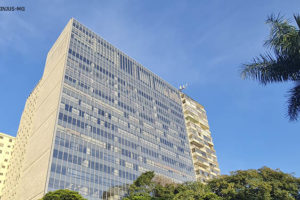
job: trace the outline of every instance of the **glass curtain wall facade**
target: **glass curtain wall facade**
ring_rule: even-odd
[[[49,154],[43,154],[46,160],[48,155],[47,167],[43,171],[46,175],[38,179],[40,184],[44,183],[44,192],[31,191],[32,195],[22,199],[38,199],[43,194],[49,191],[66,188],[77,191],[90,200],[107,199],[107,191],[119,191],[114,188],[121,188],[120,195],[124,194],[124,189],[131,183],[143,172],[151,170],[160,175],[170,178],[175,182],[195,181],[195,175],[187,136],[179,91],[110,44],[74,19],[72,18],[62,34],[64,38],[61,43],[55,44],[48,56],[45,71],[40,86],[41,94],[50,99],[51,94],[47,95],[47,90],[43,89],[48,79],[44,77],[54,72],[50,59],[62,60],[62,72],[57,79],[57,87],[60,91],[59,95],[51,100],[56,102],[53,111],[55,117],[53,132],[49,131]],[[30,176],[29,169],[34,169],[33,162],[24,162],[25,172],[20,172],[20,181],[26,182]],[[43,133],[35,133],[26,145],[32,145],[35,136]],[[31,149],[27,147],[22,150],[26,156],[30,154]],[[17,189],[16,196],[22,196],[22,189]],[[39,160],[41,156],[36,156]]]
[[[103,193],[113,187],[131,183],[143,172],[151,170],[171,178],[177,182],[189,181],[194,179],[193,167],[183,118],[179,92],[164,81],[79,23],[73,19],[73,25],[64,79],[63,88],[52,159],[48,190],[53,190],[61,188],[68,188],[79,191],[90,199],[98,199],[102,197]]]

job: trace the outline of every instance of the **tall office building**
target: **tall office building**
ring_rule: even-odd
[[[197,180],[205,183],[208,180],[217,176],[220,175],[220,171],[219,166],[217,160],[216,153],[209,128],[206,112],[203,106],[185,94],[181,93],[182,104],[187,131],[189,141],[193,160],[194,168]]]
[[[186,130],[179,91],[91,31],[75,20],[71,19],[49,52],[47,58],[43,76],[27,100],[20,124],[16,141],[16,145],[4,189],[4,200],[33,200],[41,198],[48,191],[66,188],[77,191],[89,200],[106,199],[105,192],[117,188],[122,188],[131,183],[143,172],[151,170],[162,176],[168,177],[177,182],[194,181],[195,175]]]
[[[7,171],[8,166],[11,159],[11,154],[14,146],[15,138],[15,137],[2,133],[0,133],[0,199],[2,199],[2,191],[6,177]]]

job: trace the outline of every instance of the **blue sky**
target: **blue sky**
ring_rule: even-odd
[[[188,86],[185,92],[200,103],[205,106],[222,174],[227,174],[231,171],[241,169],[259,168],[263,166],[267,166],[300,176],[300,161],[299,157],[300,149],[300,122],[289,122],[286,116],[286,100],[287,91],[292,87],[292,83],[277,84],[263,86],[254,81],[241,79],[239,75],[241,64],[250,61],[255,56],[265,51],[262,45],[269,33],[269,28],[265,23],[265,19],[272,13],[281,13],[292,20],[292,14],[299,12],[300,0],[262,0],[245,1],[235,0],[222,1],[200,0],[178,1],[172,0],[132,0],[106,1],[92,0],[88,1],[74,0],[65,1],[61,0],[20,1],[12,0],[2,0],[1,5],[26,6],[26,12],[0,12],[0,132],[16,135],[20,118],[25,104],[26,99],[42,75],[47,53],[70,18],[73,17],[93,30],[102,37],[149,69],[163,78],[176,87],[187,82]]]

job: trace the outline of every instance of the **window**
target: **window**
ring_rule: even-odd
[[[9,139],[9,142],[12,142],[12,139]]]

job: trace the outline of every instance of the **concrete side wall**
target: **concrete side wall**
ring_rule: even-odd
[[[63,75],[66,62],[70,37],[71,31],[71,23],[69,23],[64,30],[48,54],[47,60],[43,77],[40,83],[40,92],[37,101],[36,113],[34,117],[33,129],[33,133],[30,138],[27,146],[24,164],[22,169],[23,173],[18,190],[17,199],[38,199],[42,197],[45,191],[47,176],[48,172],[53,139],[54,135],[60,96],[63,78]]]
[[[4,200],[34,200],[39,199],[44,195],[49,167],[50,158],[57,117],[57,113],[59,108],[60,97],[62,86],[63,77],[69,45],[72,25],[72,21],[71,19],[49,52],[47,58],[43,77],[37,86],[38,90],[34,104],[34,108],[30,113],[30,117],[32,121],[30,128],[27,127],[23,128],[22,132],[18,132],[17,138],[26,135],[26,139],[22,141],[21,146],[18,152],[19,156],[23,156],[22,162],[16,163],[19,166],[11,166],[15,168],[20,168],[19,178],[16,178],[11,184],[14,182],[16,186],[14,195],[12,191],[8,192]],[[28,112],[25,106],[24,112]]]
[[[43,79],[47,78],[51,73],[52,71],[56,66],[59,61],[60,58],[67,53],[66,48],[68,48],[69,42],[69,40],[66,44],[65,41],[66,39],[70,40],[70,38],[66,38],[66,37],[70,37],[70,33],[72,28],[73,19],[71,19],[65,27],[64,29],[56,41],[51,48],[47,55],[47,57],[44,72],[42,78],[43,76]]]
[[[5,182],[3,189],[3,193],[2,200],[16,200],[16,194],[21,174],[22,162],[23,164],[26,145],[28,142],[29,135],[32,133],[32,126],[33,117],[35,112],[35,108],[37,96],[39,89],[38,85],[37,85],[26,101],[25,107],[21,117],[19,128],[11,158],[9,165]]]

